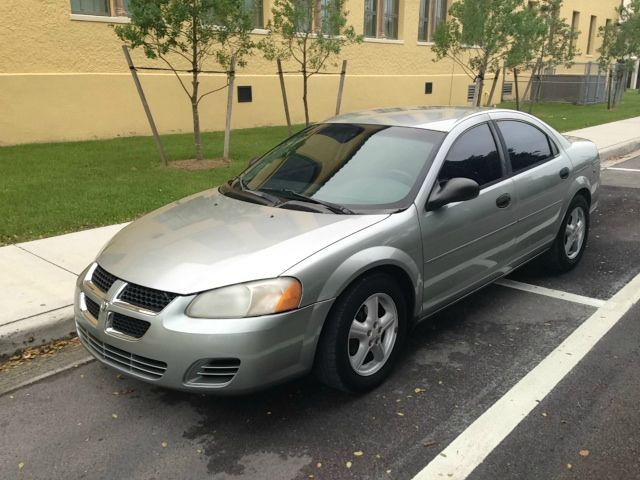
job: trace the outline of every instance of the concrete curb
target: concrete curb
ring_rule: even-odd
[[[605,161],[613,158],[623,156],[633,152],[640,149],[640,138],[638,138],[627,142],[623,142],[600,150],[600,155],[601,161]]]
[[[54,340],[70,337],[75,334],[73,305],[69,305],[61,308],[16,321],[0,327],[0,358],[13,355],[15,353],[28,347],[42,345]]]

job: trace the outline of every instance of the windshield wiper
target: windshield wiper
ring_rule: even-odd
[[[259,191],[248,188],[245,182],[240,176],[235,179],[236,183],[240,188],[239,192],[257,197],[266,201],[268,205],[272,205],[276,206],[282,203],[281,199],[275,196]]]
[[[271,189],[265,188],[260,190],[262,191],[267,190],[278,195],[283,194],[289,198],[305,202],[324,206],[327,209],[334,213],[341,214],[355,214],[355,212],[343,206],[320,200],[302,194],[289,189]],[[276,206],[281,207],[286,204],[286,202]]]

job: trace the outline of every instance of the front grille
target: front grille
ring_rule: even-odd
[[[87,310],[95,319],[99,319],[98,318],[100,307],[98,304],[85,295],[85,302],[87,309]]]
[[[101,267],[97,265],[92,275],[91,281],[98,288],[106,294],[110,288],[117,279],[118,278],[109,273]]]
[[[188,371],[186,377],[186,383],[195,384],[217,385],[221,386],[229,383],[238,372],[240,365],[240,360],[235,358],[225,358],[221,359],[207,359],[196,362]]]
[[[172,300],[178,296],[177,294],[169,292],[161,291],[133,284],[128,284],[122,293],[119,297],[119,300],[156,312],[159,312],[165,308]]]
[[[167,369],[167,363],[136,355],[112,346],[99,340],[82,327],[78,325],[78,332],[80,337],[84,344],[93,354],[107,363],[119,369],[153,380],[161,378]]]
[[[111,327],[117,331],[135,338],[141,338],[146,332],[150,326],[150,322],[134,318],[113,312],[111,318]]]

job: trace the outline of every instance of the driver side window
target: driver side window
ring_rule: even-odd
[[[488,125],[484,123],[464,132],[455,142],[449,151],[438,176],[438,182],[442,185],[452,178],[460,177],[472,179],[478,183],[481,188],[503,178],[502,164],[493,135]]]

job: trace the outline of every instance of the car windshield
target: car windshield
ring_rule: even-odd
[[[445,133],[416,128],[377,125],[330,123],[311,126],[288,139],[265,155],[242,174],[238,182],[239,188],[297,202],[307,202],[360,210],[373,210],[405,208],[412,202]]]

